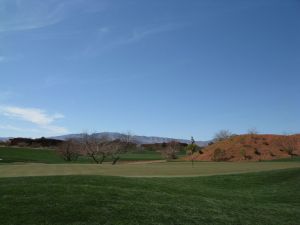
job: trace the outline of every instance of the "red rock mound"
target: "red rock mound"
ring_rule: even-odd
[[[281,135],[243,135],[235,136],[223,141],[218,142],[214,144],[210,145],[203,149],[202,153],[195,153],[194,155],[186,157],[185,160],[191,160],[192,156],[194,160],[201,161],[250,161],[271,160],[283,158],[288,158],[293,156],[300,155],[300,134],[296,135],[287,136]]]

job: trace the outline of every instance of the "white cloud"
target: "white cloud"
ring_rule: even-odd
[[[48,114],[43,110],[35,108],[25,108],[13,106],[0,106],[0,114],[7,117],[24,121],[29,122],[48,132],[55,134],[59,134],[68,132],[68,130],[64,127],[53,125],[54,122],[59,119],[64,118],[64,115],[57,113],[56,113],[52,115]],[[17,130],[16,127],[9,126],[5,128],[11,128],[10,130],[14,129]]]
[[[20,119],[26,121],[28,121],[41,126],[48,125],[52,123],[56,118],[57,120],[58,115],[47,115],[43,110],[32,108],[24,108],[9,106],[5,106],[0,109],[3,115]],[[61,115],[58,117],[61,118]]]

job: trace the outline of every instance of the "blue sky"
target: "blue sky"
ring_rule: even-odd
[[[26,136],[31,137],[48,136],[87,131],[130,131],[135,134],[187,138],[192,135],[199,140],[209,140],[219,129],[228,129],[235,133],[245,133],[250,128],[255,128],[261,133],[300,133],[300,2],[296,0],[245,1],[199,0],[106,0],[0,0],[0,136]]]

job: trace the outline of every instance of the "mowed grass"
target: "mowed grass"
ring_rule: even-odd
[[[59,155],[54,152],[53,150],[45,149],[35,149],[27,148],[7,147],[0,147],[0,159],[1,159],[0,163],[4,163],[23,162],[30,162],[51,163],[60,163],[64,162]]]
[[[146,225],[198,225],[203,224],[226,225],[298,225],[300,221],[300,169],[293,169],[246,174],[200,177],[170,178],[135,178],[100,176],[67,176],[43,177],[0,178],[0,225],[16,225],[20,224],[33,225],[49,224],[54,225]]]
[[[26,164],[4,164],[0,165],[0,177],[40,176],[69,175],[96,175],[117,176],[140,177],[157,177],[180,176],[203,176],[220,174],[243,173],[281,169],[294,168],[300,168],[300,162],[247,162],[200,162],[194,163],[194,167],[190,162],[161,162],[159,163],[121,163],[116,165],[112,165],[109,163],[105,163],[101,165],[97,164],[40,164],[36,163],[32,164],[24,163]]]

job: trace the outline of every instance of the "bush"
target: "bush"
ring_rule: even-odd
[[[260,151],[257,149],[255,149],[254,153],[257,155],[261,155]]]
[[[218,148],[214,150],[213,159],[213,161],[226,161],[229,159],[227,159],[225,151],[219,148]]]
[[[29,145],[28,144],[24,142],[21,142],[16,145],[19,147],[28,147]]]

